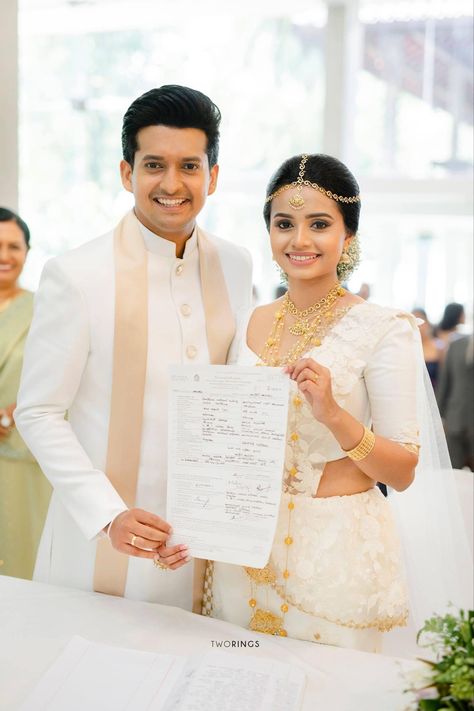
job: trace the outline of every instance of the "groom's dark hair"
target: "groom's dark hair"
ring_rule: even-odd
[[[150,90],[135,100],[127,110],[123,118],[122,137],[122,146],[123,158],[133,167],[135,153],[138,149],[137,134],[143,128],[153,125],[163,125],[176,128],[194,128],[202,130],[207,136],[207,146],[206,150],[210,168],[217,163],[219,147],[219,127],[221,119],[220,109],[204,94],[199,91],[179,85],[166,85]]]

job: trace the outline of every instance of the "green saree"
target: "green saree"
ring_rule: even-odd
[[[37,549],[43,527],[51,492],[51,487],[17,431],[14,427],[6,437],[0,437],[0,574],[31,579],[33,572]],[[7,308],[0,313],[0,408],[4,408],[16,402],[22,366],[24,344],[31,321],[33,308],[33,293],[25,291],[15,298]]]

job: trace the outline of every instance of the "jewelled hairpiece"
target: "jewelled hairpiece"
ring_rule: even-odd
[[[305,169],[306,163],[308,159],[308,154],[302,154],[301,161],[299,167],[299,172],[297,180],[289,184],[282,186],[266,198],[265,204],[269,202],[286,190],[296,188],[296,192],[294,196],[289,199],[289,203],[292,208],[296,210],[303,209],[305,202],[301,194],[303,186],[310,187],[326,195],[337,202],[350,203],[360,202],[360,194],[349,197],[342,196],[325,189],[317,184],[304,179]]]

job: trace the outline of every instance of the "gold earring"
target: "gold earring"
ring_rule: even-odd
[[[279,265],[276,260],[277,259],[273,258],[274,264],[274,265],[279,273],[280,281],[285,286],[288,282],[288,277],[286,273]]]

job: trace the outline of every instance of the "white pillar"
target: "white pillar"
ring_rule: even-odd
[[[0,4],[0,141],[0,206],[18,210],[18,65],[18,0],[2,0]]]
[[[353,152],[353,136],[357,77],[360,66],[361,46],[361,24],[358,18],[358,0],[329,0],[328,5],[328,14],[325,35],[325,98],[323,151],[351,164]]]
[[[426,298],[428,275],[428,269],[429,261],[433,238],[433,235],[427,232],[424,232],[417,235],[417,269],[416,294],[414,306],[426,308]]]

